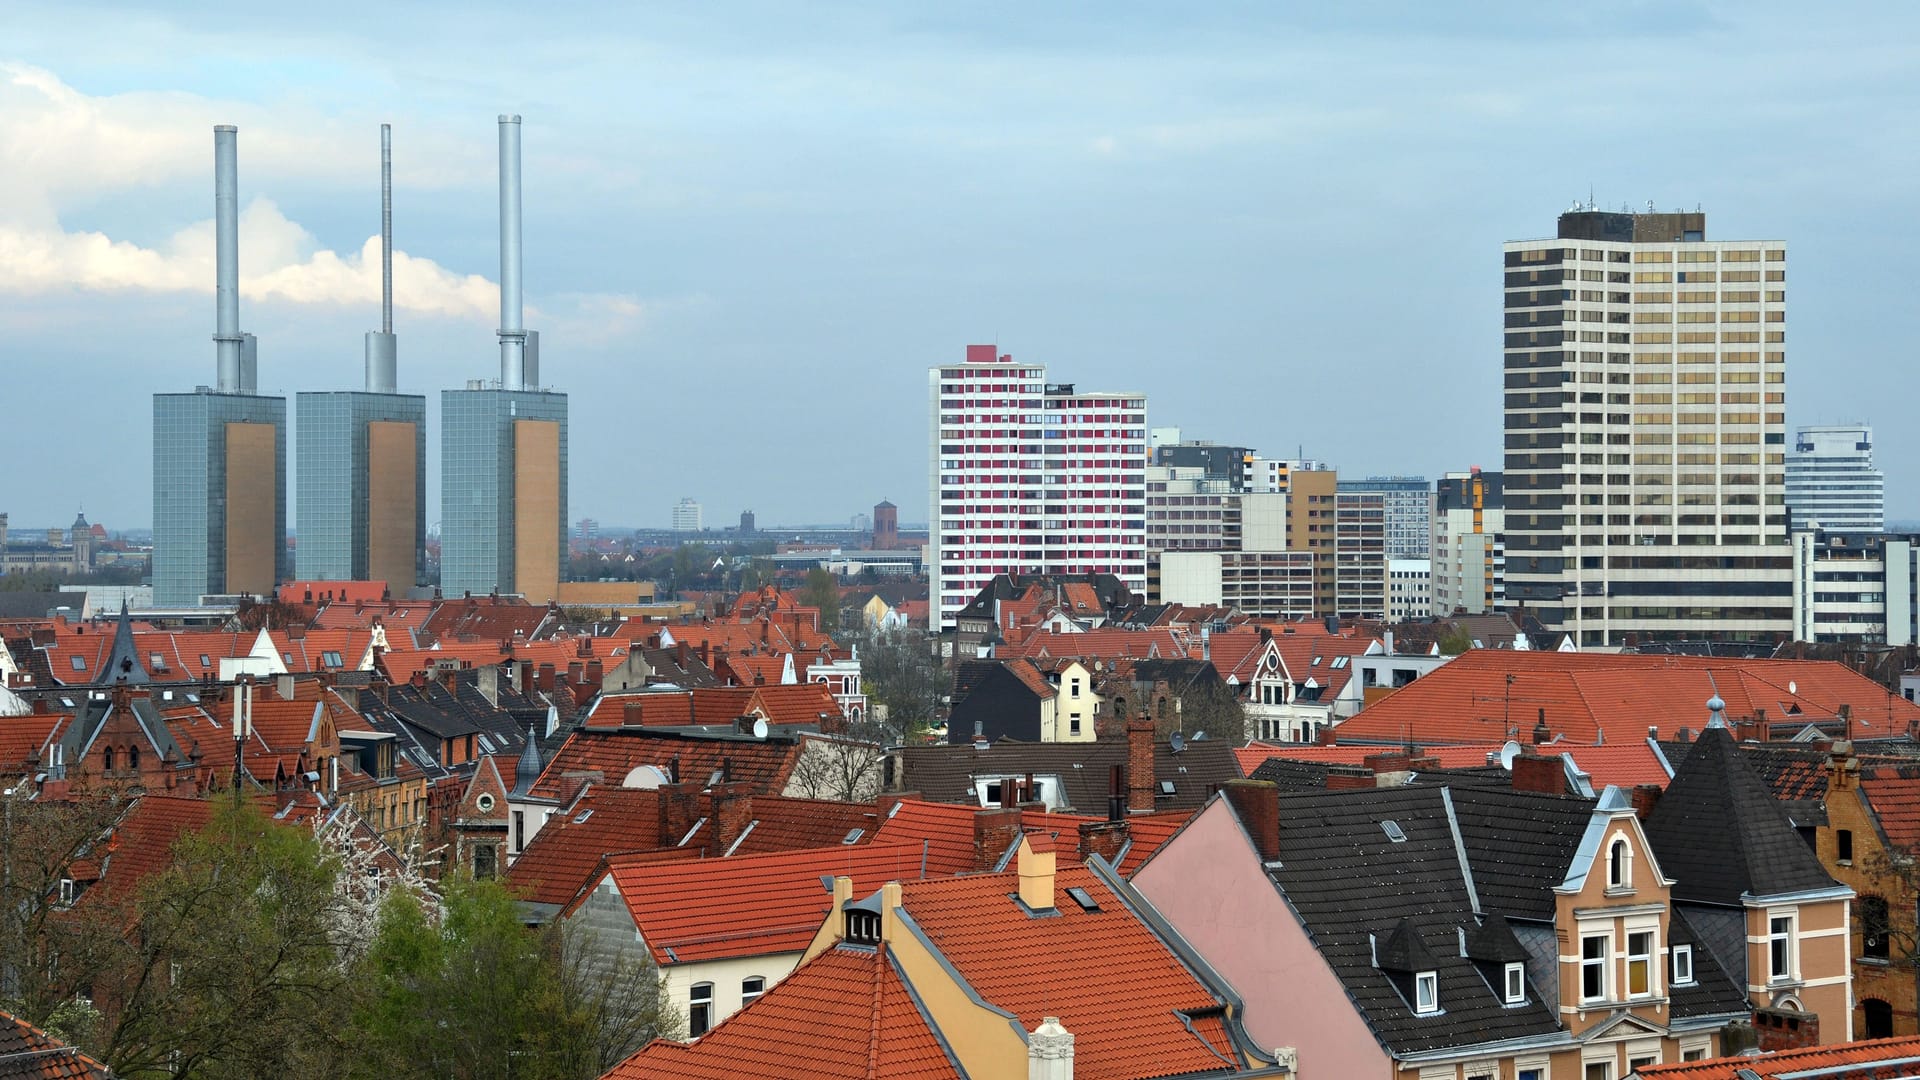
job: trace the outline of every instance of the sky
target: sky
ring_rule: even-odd
[[[1283,457],[1303,452],[1355,475],[1440,473],[1500,462],[1501,241],[1551,236],[1557,214],[1590,195],[1606,208],[1705,209],[1710,239],[1785,240],[1789,257],[1788,423],[1874,422],[1891,518],[1920,518],[1920,429],[1898,419],[1920,390],[1909,327],[1920,229],[1920,5],[1817,7],[1796,3],[891,4],[777,3],[140,5],[9,0],[0,47],[0,501],[15,526],[67,524],[77,509],[110,528],[145,527],[151,516],[151,395],[213,383],[212,125],[238,125],[243,328],[257,335],[262,392],[293,393],[361,387],[364,331],[378,327],[379,124],[392,123],[400,389],[429,395],[429,524],[438,522],[438,391],[498,374],[496,115],[524,116],[525,291],[546,381],[571,395],[571,511],[611,525],[662,525],[683,495],[703,503],[708,524],[838,522],[891,498],[905,523],[927,518],[927,369],[986,342],[1082,387],[1145,392],[1150,424]]]

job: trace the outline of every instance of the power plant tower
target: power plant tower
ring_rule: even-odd
[[[296,564],[302,580],[384,581],[392,595],[400,598],[419,582],[425,539],[425,396],[397,392],[397,338],[393,329],[391,126],[381,124],[381,328],[365,334],[364,390],[297,394],[298,495]]]
[[[519,594],[535,604],[558,598],[567,513],[567,397],[541,387],[538,332],[526,329],[523,322],[521,232],[521,117],[502,115],[498,119],[500,262],[499,381],[471,380],[465,389],[442,391],[442,466],[441,585],[444,595],[497,592]]]
[[[215,126],[216,316],[216,382],[187,393],[155,394],[153,420],[154,587],[156,603],[173,606],[196,605],[205,597],[269,596],[290,570],[286,541],[286,399],[258,394],[256,340],[239,329],[239,232],[236,127]]]

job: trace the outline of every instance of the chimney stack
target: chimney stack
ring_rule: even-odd
[[[527,335],[523,325],[521,235],[521,116],[501,114],[499,118],[500,287],[501,323],[497,333],[501,350],[501,385],[503,390],[516,391],[525,389],[525,348]]]
[[[239,326],[237,166],[237,126],[219,125],[214,128],[215,151],[216,307],[217,390],[222,393],[241,393],[243,340]]]
[[[371,393],[394,394],[397,386],[397,340],[393,331],[391,152],[390,124],[381,124],[381,194],[382,314],[380,330],[367,332],[365,339],[365,390]]]

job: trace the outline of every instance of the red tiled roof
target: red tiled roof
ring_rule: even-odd
[[[434,609],[435,602],[428,600],[415,601],[388,601],[376,603],[336,603],[327,605],[316,613],[312,624],[315,629],[342,629],[347,628],[370,629],[375,622],[382,623],[392,646],[411,644],[413,629],[423,625]]]
[[[1890,844],[1905,855],[1920,853],[1920,766],[1902,764],[1862,768],[1859,780],[1859,790],[1866,797]]]
[[[0,717],[0,774],[25,768],[29,759],[36,759],[43,765],[47,763],[47,748],[56,734],[70,718],[70,714],[50,713]]]
[[[276,596],[285,602],[295,604],[332,602],[337,603],[381,603],[388,590],[388,583],[381,581],[317,581],[290,581],[277,586]]]
[[[139,798],[116,825],[106,846],[105,858],[100,864],[100,881],[86,892],[84,898],[128,896],[148,877],[165,869],[173,862],[172,847],[182,835],[202,829],[211,819],[213,810],[211,802],[196,798],[148,794]]]
[[[1116,1080],[1221,1070],[1236,1053],[1216,1025],[1200,1035],[1177,1014],[1216,1009],[1222,1004],[1095,873],[1079,865],[1060,865],[1055,872],[1058,917],[1034,919],[1011,898],[1020,888],[1016,872],[903,883],[902,905],[954,969],[987,1003],[1014,1013],[1022,1027],[1031,1031],[1049,1015],[1075,1035],[1075,1080]],[[1065,894],[1069,887],[1085,888],[1100,910],[1087,912]],[[1097,967],[1098,977],[1089,977],[1089,964]],[[872,891],[856,886],[856,897]]]
[[[798,850],[844,843],[853,830],[861,830],[854,844],[873,841],[876,837],[876,816],[872,805],[769,795],[755,795],[750,798],[750,830],[743,833],[733,850],[734,857]]]
[[[44,1031],[4,1011],[0,1011],[0,1076],[10,1080],[108,1080],[112,1075],[105,1066],[74,1048],[55,1039]]]
[[[1738,1055],[1684,1063],[1641,1066],[1637,1074],[1647,1080],[1735,1080],[1741,1070],[1749,1070],[1764,1080],[1772,1080],[1778,1076],[1854,1065],[1860,1068],[1845,1070],[1845,1080],[1874,1080],[1912,1075],[1911,1059],[1920,1055],[1920,1036],[1903,1036],[1892,1038],[1874,1039],[1750,1055]],[[1872,1066],[1903,1060],[1908,1064],[1884,1072]]]
[[[857,895],[873,891],[886,881],[909,879],[919,875],[921,853],[918,845],[877,843],[828,847],[764,855],[635,866],[615,865],[609,870],[657,964],[666,964],[804,951],[832,908],[832,892],[822,885],[822,877],[852,876]]]
[[[1127,820],[1131,842],[1116,870],[1124,877],[1129,877],[1153,854],[1191,820],[1198,811],[1176,811],[1163,813],[1130,815]]]
[[[663,815],[659,791],[594,786],[571,807],[550,817],[506,872],[505,881],[525,899],[537,903],[566,904],[585,886],[604,857],[619,853],[652,850],[670,846],[678,838],[664,839],[661,835]],[[698,849],[684,849],[685,858],[699,855]]]
[[[1471,650],[1375,703],[1335,728],[1336,738],[1421,743],[1500,743],[1510,737],[1526,739],[1542,709],[1549,730],[1575,744],[1594,744],[1603,730],[1613,737],[1642,737],[1650,726],[1669,736],[1683,726],[1701,730],[1708,718],[1705,702],[1717,693],[1725,702],[1728,722],[1753,719],[1761,709],[1772,722],[1828,720],[1845,704],[1851,706],[1854,736],[1868,738],[1904,733],[1909,723],[1920,722],[1920,707],[1889,694],[1878,684],[1834,662],[1655,655]]]
[[[779,739],[758,740],[680,738],[632,731],[584,729],[569,736],[532,789],[532,794],[544,798],[558,798],[565,774],[598,772],[608,786],[620,786],[631,771],[644,764],[669,773],[673,762],[679,761],[679,773],[667,779],[703,783],[726,762],[733,782],[746,783],[753,792],[779,793],[784,790],[800,749],[798,743]]]
[[[546,604],[532,605],[518,599],[483,597],[448,599],[440,604],[418,630],[424,641],[481,641],[494,642],[531,639],[550,612]]]
[[[1653,746],[1644,739],[1598,746],[1541,745],[1532,748],[1542,754],[1571,756],[1576,767],[1587,774],[1596,791],[1610,784],[1628,788],[1647,783],[1665,788],[1670,778]],[[1368,756],[1395,751],[1395,747],[1359,745],[1286,745],[1255,742],[1233,751],[1244,775],[1251,775],[1262,763],[1272,758],[1323,764],[1364,765]],[[1487,765],[1489,755],[1498,755],[1505,743],[1419,746],[1421,755],[1435,758],[1442,769],[1472,768]]]
[[[884,951],[835,948],[821,953],[693,1044],[656,1040],[606,1074],[605,1080],[782,1080],[801,1076],[826,1080],[956,1080],[960,1077]]]
[[[1101,627],[1080,632],[1068,633],[1037,630],[1019,644],[1009,644],[1002,652],[1009,657],[1137,658],[1175,659],[1188,656],[1188,644],[1185,633],[1169,628],[1138,630]]]

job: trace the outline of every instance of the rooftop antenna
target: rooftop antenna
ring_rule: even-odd
[[[365,390],[371,393],[394,394],[397,386],[397,340],[393,332],[391,150],[390,123],[381,125],[381,177],[382,313],[380,330],[367,332],[365,342]]]

